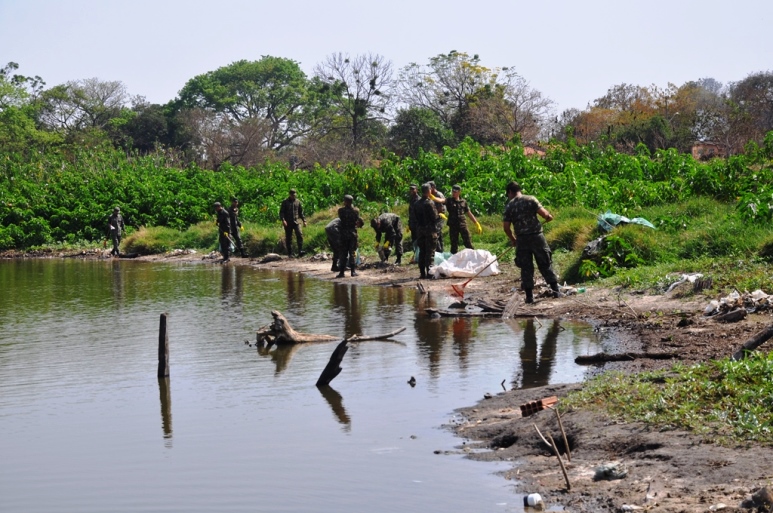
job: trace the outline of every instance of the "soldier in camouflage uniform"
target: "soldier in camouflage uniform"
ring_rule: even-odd
[[[295,189],[290,189],[289,196],[281,203],[279,215],[284,228],[287,253],[288,257],[292,257],[292,234],[295,233],[298,247],[298,257],[304,256],[303,245],[303,237],[299,222],[299,218],[306,227],[306,223],[301,203],[297,198]]]
[[[466,201],[460,197],[461,186],[457,184],[452,187],[452,197],[445,200],[445,205],[448,212],[448,221],[449,233],[451,245],[451,254],[456,254],[458,250],[458,244],[460,234],[465,248],[474,249],[471,240],[469,230],[466,223],[467,216],[475,225],[480,235],[482,228],[470,210]]]
[[[422,192],[422,199],[417,202],[414,208],[416,219],[416,234],[418,235],[419,251],[419,260],[420,278],[425,279],[429,277],[429,269],[434,260],[434,256],[437,245],[437,223],[438,215],[435,207],[433,201],[429,199],[431,188],[429,184],[423,184],[421,188]]]
[[[536,260],[540,272],[552,290],[554,297],[561,297],[558,285],[558,279],[552,268],[552,253],[543,234],[542,223],[538,220],[537,215],[543,217],[546,223],[553,220],[553,216],[547,211],[535,197],[522,194],[520,185],[512,180],[507,186],[507,195],[509,200],[506,206],[503,218],[503,229],[505,233],[516,248],[515,264],[521,269],[522,288],[526,296],[525,303],[533,303],[534,271],[533,259]]]
[[[418,185],[411,183],[409,191],[408,226],[408,230],[411,234],[411,243],[414,253],[409,264],[415,263],[416,254],[418,249],[418,236],[416,233],[416,220],[414,210],[416,203],[422,198],[418,193]]]
[[[223,263],[229,262],[230,258],[230,248],[231,242],[230,233],[231,229],[229,213],[223,208],[220,202],[215,202],[214,205],[216,211],[217,219],[216,223],[218,227],[218,231],[220,251],[223,257]]]
[[[326,225],[325,230],[327,236],[327,240],[333,254],[332,259],[333,261],[331,271],[335,272],[339,272],[339,261],[341,257],[342,249],[342,245],[340,229],[340,224],[341,220],[339,218],[335,218]],[[356,221],[356,228],[361,228],[363,225],[363,221],[361,218]]]
[[[113,248],[110,255],[116,256],[120,255],[119,247],[121,241],[122,233],[125,228],[123,217],[120,213],[120,208],[116,206],[113,211],[108,220],[109,227],[109,231],[113,244]]]
[[[231,199],[231,206],[226,210],[229,214],[231,229],[231,234],[235,247],[235,249],[239,251],[242,257],[246,257],[242,241],[240,235],[240,229],[242,229],[242,224],[238,218],[239,212],[239,203],[237,198],[233,197]]]
[[[388,259],[390,251],[390,247],[395,248],[396,260],[395,264],[400,265],[403,252],[402,244],[403,232],[402,222],[399,216],[393,213],[383,213],[371,221],[371,226],[375,231],[376,249],[384,251],[380,255],[384,255],[382,262]],[[381,242],[382,233],[384,236],[384,244],[382,249]]]
[[[436,219],[437,244],[436,251],[443,253],[444,251],[443,236],[443,225],[444,221],[447,217],[445,205],[446,199],[443,193],[438,190],[434,181],[427,182],[429,183],[431,189],[431,193],[429,197],[432,201],[438,215]]]
[[[336,277],[340,278],[344,277],[344,272],[347,266],[347,257],[351,272],[351,277],[357,276],[355,259],[358,246],[357,224],[362,222],[359,211],[356,207],[353,207],[353,197],[350,195],[344,195],[344,206],[338,209],[338,216],[340,220],[339,230],[340,230],[342,248],[338,266],[339,273]]]

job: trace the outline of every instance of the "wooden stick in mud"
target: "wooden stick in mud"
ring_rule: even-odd
[[[328,386],[331,381],[342,371],[341,364],[342,360],[348,349],[347,340],[345,339],[335,347],[336,348],[332,354],[328,363],[321,374],[316,383],[316,387],[321,387]]]
[[[566,482],[567,490],[571,490],[571,486],[564,464],[561,458],[557,448],[550,434],[548,432],[547,436],[550,441],[553,448],[554,452],[558,459],[560,467]]]
[[[773,336],[773,324],[756,335],[751,339],[743,344],[732,356],[732,360],[742,360],[747,356],[747,352],[751,352],[761,345]]]
[[[548,407],[554,410],[563,439],[565,446],[565,450],[567,457],[568,461],[571,462],[571,453],[566,434],[562,423],[560,414],[557,407],[553,406],[554,407]]]
[[[162,313],[160,317],[159,339],[158,352],[158,365],[157,378],[166,378],[170,376],[169,367],[169,346],[167,330],[167,313]]]

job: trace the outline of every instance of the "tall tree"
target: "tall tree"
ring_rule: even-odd
[[[422,108],[399,109],[394,123],[389,130],[389,144],[391,149],[401,156],[417,157],[421,150],[428,152],[440,152],[444,146],[453,144],[454,134],[452,130],[441,122],[436,113],[431,110]]]
[[[391,62],[376,54],[366,54],[350,57],[342,53],[329,55],[326,60],[316,66],[314,72],[317,79],[322,85],[321,91],[326,92],[334,109],[334,115],[330,119],[329,130],[343,130],[348,133],[351,146],[357,151],[365,142],[366,128],[376,122],[386,122],[393,100],[393,79]]]
[[[44,126],[52,130],[59,130],[71,134],[76,131],[92,129],[102,130],[106,129],[111,120],[121,116],[131,99],[124,84],[119,81],[103,81],[95,78],[76,81],[71,81],[44,91],[41,95],[41,108],[40,120]]]
[[[263,56],[259,61],[241,60],[189,80],[179,94],[179,106],[188,109],[201,108],[226,118],[228,124],[236,128],[242,124],[253,126],[259,124],[264,128],[259,138],[242,142],[259,145],[270,150],[280,150],[295,143],[315,126],[319,115],[319,105],[308,80],[298,63],[290,59],[268,56]]]

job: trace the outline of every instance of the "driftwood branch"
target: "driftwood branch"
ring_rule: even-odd
[[[742,345],[732,356],[732,360],[742,360],[747,356],[747,352],[751,352],[768,340],[773,337],[773,324],[756,335],[751,339]]]
[[[292,327],[287,319],[279,311],[271,311],[274,321],[269,325],[261,327],[256,333],[258,345],[267,343],[269,347],[274,344],[289,344],[312,343],[329,342],[341,339],[339,337],[321,334],[314,334],[298,332]],[[404,327],[387,334],[374,336],[364,336],[356,335],[347,340],[351,342],[370,340],[385,340],[407,329]]]
[[[621,361],[628,361],[638,359],[656,359],[658,360],[679,358],[679,354],[671,352],[649,353],[634,353],[630,352],[611,354],[603,352],[591,355],[582,355],[575,358],[575,363],[583,365],[598,363]]]

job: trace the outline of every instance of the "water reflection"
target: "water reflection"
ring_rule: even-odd
[[[341,312],[344,319],[344,337],[363,334],[362,325],[362,315],[360,306],[360,287],[356,285],[337,283],[333,283],[332,300],[334,310]]]
[[[264,344],[257,344],[258,355],[266,357],[270,357],[275,366],[275,375],[278,375],[286,369],[289,363],[302,344],[283,344],[275,346],[267,346]],[[276,348],[272,351],[272,347]]]
[[[463,370],[467,368],[470,342],[473,336],[473,318],[454,318],[452,325],[452,334],[455,352],[459,360],[459,368]]]
[[[172,448],[172,422],[171,399],[171,391],[169,378],[158,378],[161,409],[161,416],[164,444],[168,448]]]
[[[306,276],[302,273],[293,273],[291,272],[286,274],[286,290],[288,307],[296,309],[302,314],[305,306],[305,284]]]
[[[344,425],[343,431],[347,432],[351,432],[351,420],[346,411],[343,405],[343,400],[341,395],[334,389],[328,385],[326,386],[318,387],[321,394],[323,396],[330,406],[339,423]]]
[[[124,272],[121,267],[121,262],[115,258],[111,263],[112,265],[111,282],[111,286],[113,298],[116,305],[122,306],[125,298],[124,279]]]
[[[521,368],[519,375],[513,381],[513,388],[534,388],[550,384],[550,378],[556,354],[558,335],[563,330],[559,320],[545,321],[550,323],[543,341],[539,345],[537,334],[537,324],[542,324],[532,319],[525,321],[523,328],[523,343],[520,353]]]

